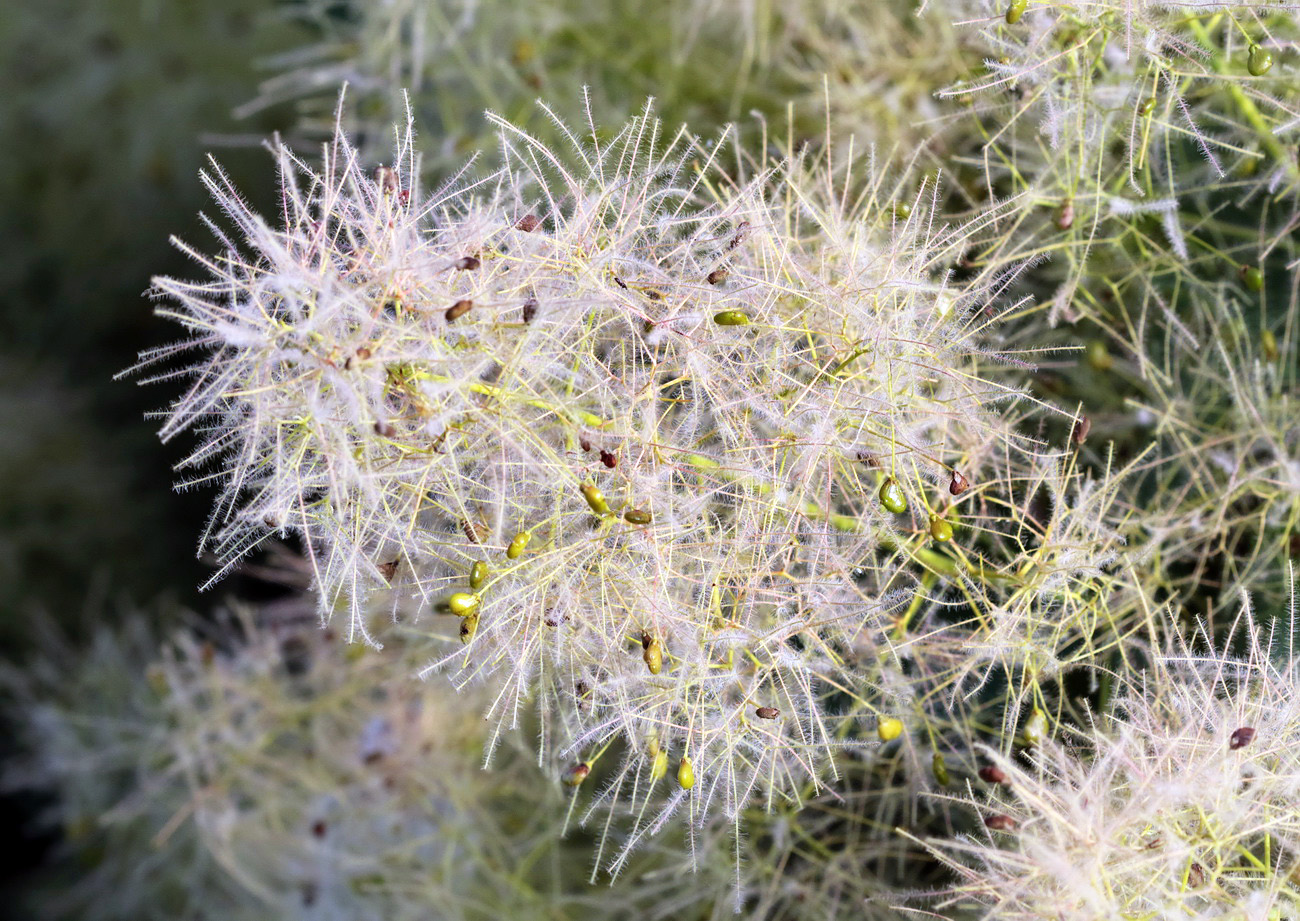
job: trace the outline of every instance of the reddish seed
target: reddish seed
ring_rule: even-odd
[[[467,313],[473,306],[473,301],[468,299],[459,300],[445,312],[445,318],[447,322],[452,322]]]
[[[727,269],[723,268],[718,268],[708,273],[705,280],[711,285],[718,285],[727,278],[729,273]]]
[[[1066,198],[1059,209],[1056,222],[1059,229],[1064,230],[1070,230],[1074,221],[1074,208],[1072,199]]]
[[[524,232],[532,232],[540,225],[541,221],[535,214],[526,214],[516,222],[515,228]]]
[[[616,274],[613,279],[617,285],[621,288],[626,290],[628,288],[627,284],[622,281]]]
[[[579,436],[579,446],[583,452],[589,452],[592,448],[592,443],[587,435],[584,434]]]
[[[1091,428],[1091,420],[1086,416],[1080,416],[1075,422],[1071,434],[1071,440],[1077,445],[1082,445],[1086,440]]]
[[[1004,814],[993,814],[985,817],[984,824],[991,830],[1008,832],[1013,831],[1017,828],[1017,824],[1014,819]]]
[[[311,830],[313,835],[318,838],[322,838],[325,836],[327,828],[326,823],[322,820],[318,820],[313,823]]]
[[[393,561],[377,564],[377,567],[381,575],[387,582],[391,583],[394,577],[399,564],[400,560],[393,560]]]
[[[370,358],[372,354],[371,350],[366,347],[359,347],[356,351],[356,357],[361,360],[365,360]]]
[[[612,469],[616,467],[618,462],[617,454],[603,449],[600,452],[600,458],[602,463],[608,468]]]
[[[773,720],[779,716],[779,709],[772,707],[758,707],[755,712],[760,719]]]
[[[569,786],[577,786],[581,784],[590,773],[591,767],[588,763],[583,762],[570,767],[565,773],[562,779],[565,784]]]
[[[992,765],[987,765],[980,768],[978,772],[979,777],[985,782],[1003,784],[1007,783],[1007,777],[1004,771],[997,767]]]
[[[951,495],[956,496],[960,495],[969,489],[970,484],[967,478],[957,471],[953,469],[948,489]]]
[[[859,451],[856,456],[858,461],[872,468],[880,468],[880,462],[876,455],[868,451]]]
[[[522,311],[523,321],[527,323],[531,322],[536,315],[539,305],[537,300],[532,297],[528,297],[524,302],[522,306]]]
[[[374,425],[374,429],[377,434],[383,437],[390,438],[396,434],[395,428],[389,423],[381,421],[377,421]]]
[[[454,264],[454,268],[467,271],[479,269],[481,262],[476,256],[466,256],[457,260]]]
[[[1238,750],[1250,744],[1254,738],[1257,731],[1251,727],[1241,727],[1234,730],[1230,736],[1229,745],[1230,750]]]

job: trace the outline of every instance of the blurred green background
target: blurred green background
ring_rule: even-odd
[[[0,640],[15,654],[47,620],[74,625],[78,611],[104,593],[143,600],[163,590],[191,603],[202,569],[193,550],[209,497],[172,494],[170,465],[179,459],[184,446],[160,446],[145,415],[172,397],[167,387],[112,380],[145,348],[174,338],[176,331],[154,317],[145,294],[152,274],[192,272],[167,240],[171,233],[206,245],[209,237],[196,216],[210,206],[196,176],[212,151],[250,197],[268,203],[274,194],[274,175],[258,142],[289,124],[289,110],[272,108],[241,122],[231,112],[257,92],[259,61],[303,39],[267,0],[230,0],[209,4],[154,0],[57,0],[9,9],[0,25],[0,58],[5,62],[0,107],[6,153],[0,168],[0,291],[4,320],[0,367],[0,581],[11,588],[0,601]]]
[[[20,666],[56,633],[84,637],[90,623],[132,608],[155,612],[212,605],[195,590],[206,570],[194,551],[211,497],[172,492],[172,470],[184,447],[159,445],[146,414],[171,398],[166,386],[145,387],[112,379],[143,349],[174,337],[176,331],[154,317],[145,293],[152,274],[191,271],[167,241],[170,233],[205,243],[209,237],[196,216],[209,205],[196,175],[212,151],[255,203],[272,201],[275,177],[258,141],[289,125],[289,109],[272,107],[240,121],[232,111],[256,94],[266,56],[303,42],[302,28],[289,23],[268,0],[222,0],[212,3],[153,0],[49,0],[8,4],[0,21],[0,203],[0,532],[0,641],[5,661]],[[4,864],[6,886],[19,885],[48,842],[24,842],[36,802],[11,797],[0,802],[0,824],[26,862]],[[248,588],[229,581],[217,594]]]

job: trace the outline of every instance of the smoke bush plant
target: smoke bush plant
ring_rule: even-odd
[[[30,910],[35,917],[91,919],[228,917],[233,918],[421,918],[437,905],[438,916],[457,919],[597,915],[614,919],[732,918],[734,888],[745,917],[824,918],[851,907],[855,916],[892,917],[900,882],[889,864],[907,865],[910,843],[877,825],[905,819],[919,801],[890,782],[889,760],[846,761],[837,789],[810,798],[804,808],[749,809],[738,879],[728,822],[711,820],[699,830],[694,872],[683,872],[684,833],[671,827],[637,850],[610,885],[589,886],[590,837],[579,833],[561,841],[565,787],[540,783],[522,748],[528,740],[512,738],[489,772],[476,764],[485,728],[478,716],[485,687],[448,701],[445,687],[408,680],[424,649],[419,633],[395,628],[382,651],[343,643],[335,631],[319,629],[305,596],[217,615],[216,623],[161,638],[134,618],[122,629],[100,628],[84,651],[61,639],[49,642],[41,665],[27,672],[0,668],[0,687],[25,709],[15,725],[25,758],[9,766],[0,781],[52,793],[42,824],[62,831],[61,850],[71,858],[61,874],[46,875]]]
[[[1010,425],[1015,390],[980,372],[979,306],[998,296],[999,275],[952,283],[945,266],[994,216],[961,227],[934,224],[924,198],[900,206],[879,171],[856,180],[794,161],[715,170],[722,144],[697,146],[681,134],[664,139],[649,114],[608,140],[572,141],[569,161],[500,120],[506,170],[483,181],[421,195],[410,126],[399,136],[392,166],[370,174],[340,133],[317,174],[281,147],[283,212],[276,230],[248,211],[217,170],[205,180],[240,233],[215,258],[189,251],[212,276],[201,283],[159,278],[156,290],[192,338],[144,357],[149,365],[197,350],[188,391],[166,418],[164,438],[193,427],[202,441],[185,465],[213,464],[224,487],[206,540],[228,565],[274,532],[302,535],[325,616],[345,611],[350,634],[373,642],[366,611],[381,596],[398,616],[445,611],[459,619],[432,632],[451,644],[425,670],[494,687],[487,716],[507,727],[534,705],[576,785],[617,738],[624,761],[600,799],[631,795],[638,837],[686,802],[695,815],[718,803],[729,816],[750,800],[796,800],[835,771],[833,756],[861,720],[892,725],[888,688],[907,685],[883,647],[916,590],[911,558],[949,540],[990,459],[1036,452]],[[652,816],[651,792],[671,769],[676,790]]]
[[[399,918],[427,917],[431,904],[446,918],[535,917],[550,911],[578,911],[593,901],[586,881],[589,852],[583,841],[559,844],[562,798],[559,789],[539,790],[526,757],[500,758],[491,774],[477,769],[482,727],[469,696],[448,707],[441,688],[412,681],[398,641],[382,653],[346,644],[314,623],[310,606],[293,600],[271,607],[227,612],[205,631],[182,632],[164,642],[135,619],[114,634],[101,629],[85,651],[53,642],[41,667],[24,674],[5,668],[0,679],[7,694],[28,706],[17,729],[29,760],[9,767],[3,780],[58,793],[44,818],[63,832],[63,847],[78,858],[68,878],[49,878],[33,916],[106,919],[137,918]],[[638,883],[603,891],[611,906],[640,911],[680,887],[644,880],[645,863],[632,863],[628,878]]]
[[[512,45],[518,26],[601,48],[586,59],[534,48],[548,90],[587,67],[641,79],[600,35],[603,18],[547,3],[512,21],[428,0],[322,14],[366,39],[329,48],[362,84],[359,116],[338,115],[318,168],[277,143],[283,207],[272,219],[252,213],[218,167],[204,179],[226,216],[215,255],[182,244],[207,277],[157,280],[155,293],[190,338],[142,357],[156,378],[190,381],[164,420],[163,437],[196,434],[189,484],[222,489],[204,543],[225,566],[289,534],[300,540],[322,619],[346,619],[348,637],[372,644],[329,700],[373,686],[406,702],[487,714],[450,759],[531,732],[575,823],[592,828],[596,862],[618,877],[607,912],[641,917],[730,910],[708,887],[730,876],[735,907],[759,917],[821,917],[924,903],[947,915],[1082,917],[1288,910],[1295,815],[1285,712],[1293,656],[1246,626],[1247,658],[1233,656],[1214,618],[1250,582],[1268,599],[1295,537],[1294,314],[1294,95],[1287,80],[1296,19],[1289,4],[931,1],[925,4],[752,7],[739,28],[685,28],[709,3],[672,4],[648,36],[708,70],[740,53],[736,72],[684,81],[713,101],[675,93],[667,110],[705,119],[754,101],[758,135],[665,133],[649,112],[613,133],[595,127],[620,100],[587,99],[589,132],[578,138],[550,109],[524,116],[526,47]],[[204,842],[253,891],[279,891],[291,877],[281,841],[256,826],[307,813],[302,789],[248,781],[237,752],[183,729],[172,738],[180,763],[201,751],[257,808],[243,844]],[[783,148],[765,134],[777,106],[749,77],[778,69],[795,101],[820,93],[833,115],[819,153],[801,154],[802,113]],[[437,109],[436,138],[418,146],[409,116],[388,165],[372,171],[375,138],[409,72],[416,112]],[[507,808],[492,785],[530,782],[495,759],[483,783],[455,780],[440,821]],[[446,164],[484,135],[474,111],[497,102],[498,172],[448,174]],[[420,882],[426,851],[383,880],[385,915],[442,898]],[[490,861],[534,860],[558,824],[540,819]],[[279,711],[280,680],[249,688],[238,712]],[[202,695],[177,692],[185,728],[221,718]],[[904,162],[860,150],[849,131],[915,152]],[[297,96],[327,72],[308,62],[277,88]],[[204,783],[189,807],[209,821],[223,799]],[[692,884],[665,855],[680,849],[698,870]],[[381,808],[423,817],[428,809],[395,797]],[[200,688],[203,669],[187,668],[173,687]],[[1027,357],[1045,366],[1032,397]],[[252,643],[247,666],[275,656]],[[353,730],[320,723],[320,739]],[[402,685],[417,670],[436,684]],[[1257,734],[1224,752],[1241,728]]]
[[[1297,102],[1290,79],[1297,20],[1293,3],[928,3],[931,14],[965,20],[954,25],[972,71],[940,94],[967,110],[949,113],[938,125],[970,200],[1011,196],[1021,202],[1000,258],[1037,261],[1020,279],[1038,314],[1019,329],[1047,347],[1087,341],[1086,361],[1044,384],[1079,401],[1094,427],[1084,458],[1091,464],[1106,462],[1109,443],[1120,456],[1149,452],[1125,481],[1116,503],[1128,510],[1125,536],[1140,543],[1156,570],[1145,590],[1129,597],[1173,597],[1197,614],[1207,606],[1226,614],[1243,588],[1258,593],[1266,608],[1282,603],[1287,555],[1294,554],[1294,502],[1275,458],[1295,455],[1295,428],[1286,424],[1296,357],[1294,267],[1294,245]],[[967,258],[983,268],[991,256],[976,251]]]
[[[1147,669],[1121,674],[1113,708],[1090,725],[1035,747],[1027,760],[989,752],[993,783],[980,783],[961,798],[986,817],[983,834],[930,842],[930,847],[961,874],[952,902],[978,905],[984,918],[1202,917],[1277,918],[1293,916],[1300,896],[1295,884],[1300,796],[1294,610],[1268,630],[1259,625],[1248,600],[1224,643],[1203,628],[1194,635],[1175,632]],[[1233,642],[1245,645],[1238,655],[1230,650]]]

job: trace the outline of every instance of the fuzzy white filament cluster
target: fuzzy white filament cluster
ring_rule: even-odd
[[[187,341],[144,357],[151,366],[188,356],[189,389],[166,416],[165,438],[192,429],[201,443],[185,463],[222,488],[205,543],[229,566],[275,532],[301,536],[325,616],[342,612],[356,637],[370,640],[375,609],[418,617],[442,648],[427,669],[490,685],[488,717],[507,728],[529,707],[541,713],[545,744],[582,779],[616,739],[623,759],[604,795],[630,788],[638,816],[662,779],[676,791],[659,814],[722,803],[730,816],[752,798],[796,800],[825,779],[852,723],[886,714],[877,647],[916,591],[906,560],[935,542],[936,522],[958,521],[990,458],[1016,452],[1005,409],[1016,394],[981,374],[977,335],[999,279],[953,282],[948,268],[980,228],[935,226],[924,198],[899,201],[879,171],[858,176],[793,162],[717,167],[723,145],[664,137],[648,114],[608,138],[598,132],[558,154],[500,121],[506,169],[476,183],[420,193],[410,126],[399,135],[392,167],[369,170],[340,133],[317,171],[281,148],[282,210],[271,223],[250,211],[218,170],[206,181],[236,230],[212,257],[185,246],[210,276],[199,282],[157,279],[164,312],[192,333]]]
[[[1176,639],[1147,669],[1127,676],[1113,711],[1091,727],[1040,745],[1025,761],[993,754],[993,762],[1004,777],[987,798],[971,797],[991,829],[983,835],[934,843],[933,851],[960,873],[957,902],[980,905],[988,918],[1073,919],[1148,917],[1284,918],[1299,910],[1295,880],[1300,864],[1300,712],[1294,645],[1283,632],[1295,628],[1294,616],[1280,618],[1275,632],[1260,629],[1247,606],[1231,635],[1245,647],[1240,656],[1200,635]]]

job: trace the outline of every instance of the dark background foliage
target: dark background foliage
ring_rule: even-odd
[[[241,122],[231,112],[255,94],[262,60],[304,38],[267,0],[194,3],[163,0],[51,0],[8,5],[0,22],[0,123],[4,154],[0,162],[0,508],[0,641],[5,659],[21,663],[53,632],[82,636],[91,622],[125,608],[208,607],[195,590],[205,572],[193,549],[210,500],[197,492],[178,497],[169,489],[182,447],[160,445],[144,415],[171,397],[164,387],[145,388],[112,377],[133,363],[137,352],[176,334],[154,316],[145,294],[151,274],[192,271],[167,241],[170,234],[207,242],[196,214],[209,206],[196,176],[211,151],[254,200],[270,201],[275,186],[259,140],[288,125],[290,112],[272,108]],[[21,882],[51,842],[25,840],[37,802],[10,798],[0,802],[0,824],[21,861],[4,863],[10,889]]]

